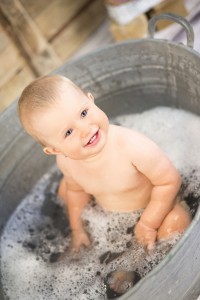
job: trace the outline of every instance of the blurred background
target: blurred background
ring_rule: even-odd
[[[183,16],[191,22],[195,32],[195,43],[194,48],[200,52],[200,0],[41,0],[0,0],[0,113],[4,110],[18,97],[25,86],[38,76],[46,75],[66,62],[72,59],[79,57],[96,49],[112,43],[116,43],[125,40],[137,38],[144,38],[148,37],[147,27],[149,19],[154,15],[166,12],[171,12]],[[166,21],[159,21],[157,24],[155,38],[167,39],[185,43],[186,39],[185,34],[180,25],[171,23]]]

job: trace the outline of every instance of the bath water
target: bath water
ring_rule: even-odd
[[[135,271],[142,277],[148,274],[166,255],[179,239],[181,234],[166,242],[157,243],[156,248],[151,255],[147,254],[144,249],[134,242],[133,228],[143,210],[132,213],[106,213],[94,202],[87,206],[83,214],[84,223],[92,241],[92,246],[86,249],[81,249],[80,253],[75,254],[70,251],[70,243],[71,239],[69,227],[63,208],[56,196],[56,191],[60,176],[56,166],[41,178],[27,197],[23,200],[9,220],[2,236],[1,245],[1,263],[2,281],[6,299],[15,300],[47,300],[107,299],[104,280],[109,273],[115,270]],[[194,215],[197,208],[200,194],[199,190],[200,166],[200,140],[199,136],[200,118],[192,113],[172,108],[159,107],[137,114],[120,116],[110,121],[113,123],[132,128],[144,133],[157,143],[166,153],[180,172],[183,180],[181,191],[182,196],[190,206],[191,212]]]

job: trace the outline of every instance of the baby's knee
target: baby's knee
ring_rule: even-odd
[[[180,232],[178,233],[183,233],[187,228],[191,222],[191,215],[187,206],[185,202],[181,202],[176,204],[172,211],[167,215],[160,227],[158,231],[157,238],[158,240],[163,239],[169,238],[175,233]]]

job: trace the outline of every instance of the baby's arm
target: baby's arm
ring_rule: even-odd
[[[152,189],[150,201],[143,213],[140,220],[136,226],[135,231],[136,237],[140,243],[145,244],[150,249],[156,239],[158,229],[169,212],[173,209],[175,202],[176,196],[180,188],[181,183],[181,179],[179,173],[171,162],[167,157],[156,144],[144,136],[136,133],[136,137],[135,142],[137,142],[137,145],[135,145],[134,156],[134,160],[133,162],[136,168],[149,179],[152,184]]]
[[[90,200],[90,195],[84,192],[80,186],[74,182],[67,172],[63,166],[60,167],[60,162],[57,161],[59,167],[64,175],[63,179],[61,181],[58,191],[59,196],[60,196],[66,205],[68,217],[69,217],[70,226],[72,231],[72,246],[74,250],[78,251],[82,245],[86,246],[90,246],[90,241],[88,235],[85,230],[83,224],[81,217],[82,212],[85,207]]]

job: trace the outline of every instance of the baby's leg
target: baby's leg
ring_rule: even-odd
[[[173,209],[166,217],[158,230],[157,239],[159,239],[157,240],[170,238],[173,234],[173,233],[178,232],[182,233],[189,225],[191,221],[191,216],[188,208],[185,202],[181,201],[183,202],[177,202],[174,208]]]

